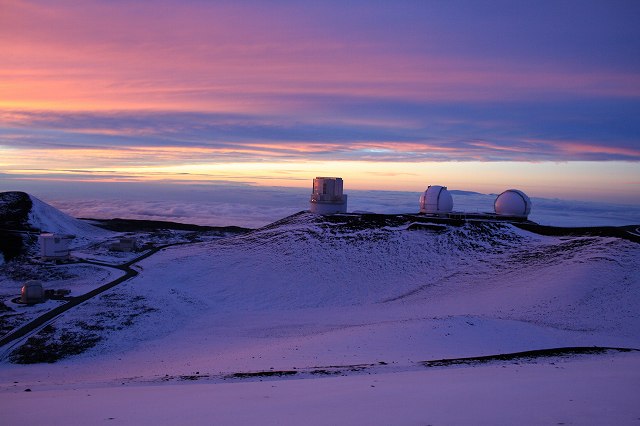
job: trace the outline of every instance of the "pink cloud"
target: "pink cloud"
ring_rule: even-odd
[[[567,141],[545,141],[545,143],[557,146],[565,155],[573,156],[589,154],[610,155],[620,155],[638,158],[640,158],[640,149],[636,148],[629,148],[614,146],[610,146],[599,144],[595,144],[591,142]]]
[[[17,106],[32,109],[164,109],[254,112],[293,112],[312,107],[311,95],[331,95],[385,98],[419,101],[469,101],[531,98],[554,92],[575,95],[637,97],[640,93],[640,75],[631,71],[602,68],[584,69],[516,61],[509,58],[484,57],[437,51],[420,51],[407,35],[385,34],[381,31],[358,33],[344,26],[336,29],[328,24],[333,17],[325,10],[312,10],[280,3],[274,5],[218,3],[196,3],[183,6],[176,2],[165,1],[149,3],[92,2],[70,3],[6,2],[0,20],[0,49],[3,53],[3,63],[0,107]],[[350,18],[357,24],[357,15],[352,10]],[[394,48],[407,44],[411,48]]]

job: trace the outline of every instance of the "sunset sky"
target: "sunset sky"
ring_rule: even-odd
[[[534,196],[579,199],[602,198],[608,201],[640,204],[640,4],[635,1],[288,1],[30,1],[0,0],[0,190],[20,190],[25,182],[146,182],[222,184],[228,182],[265,186],[309,186],[316,175],[336,175],[345,178],[345,188],[420,191],[430,184],[489,193],[516,186]]]

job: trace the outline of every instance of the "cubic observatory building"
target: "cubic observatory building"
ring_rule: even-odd
[[[310,201],[310,212],[318,214],[327,215],[339,213],[346,213],[347,209],[347,195],[343,193],[343,182],[342,178],[336,177],[316,177],[313,181],[312,195]]]
[[[70,243],[75,237],[74,235],[50,233],[43,233],[39,235],[38,239],[40,251],[40,256],[44,259],[63,259],[69,257],[70,253]]]
[[[522,191],[515,189],[508,189],[500,194],[496,199],[494,203],[495,214],[498,216],[526,219],[530,213],[532,204],[530,198]]]
[[[433,215],[445,216],[453,210],[453,199],[451,194],[446,187],[435,185],[430,185],[420,197],[419,206],[420,204],[420,212],[423,213]]]

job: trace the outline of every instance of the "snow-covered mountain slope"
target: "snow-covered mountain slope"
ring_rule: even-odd
[[[77,246],[96,239],[108,236],[110,232],[97,227],[70,216],[29,194],[21,192],[5,192],[0,194],[0,228],[15,231],[49,232],[65,234],[71,234],[77,236],[71,246]]]
[[[70,216],[66,214],[33,196],[29,195],[32,202],[32,207],[29,216],[29,222],[33,227],[45,232],[63,233],[75,235],[79,239],[89,240],[106,236],[109,232]]]
[[[240,237],[191,248],[176,248],[159,257],[146,261],[153,264],[143,279],[169,284],[183,282],[188,284],[184,290],[199,295],[200,300],[218,311],[278,309],[357,305],[450,296],[459,293],[491,291],[498,293],[518,291],[527,298],[539,288],[559,292],[572,286],[584,289],[586,284],[601,282],[611,291],[623,281],[634,278],[632,265],[638,253],[636,244],[614,238],[558,238],[539,236],[507,224],[480,222],[453,226],[438,225],[420,230],[404,217],[382,216],[338,216],[327,218],[303,213]]]
[[[411,230],[407,219],[375,215],[322,217],[303,212],[241,237],[193,248],[188,251],[177,249],[166,255],[161,265],[154,265],[153,270],[161,270],[166,282],[179,282],[185,274],[185,268],[195,273],[189,275],[189,283],[213,309],[232,311],[239,310],[284,309],[355,305],[384,302],[431,284],[436,284],[461,271],[472,270],[478,273],[490,267],[485,258],[506,251],[518,250],[525,238],[521,233],[503,225],[489,224],[454,227],[436,226],[429,230]]]
[[[113,290],[113,294],[84,303],[57,321],[59,329],[99,330],[100,343],[87,354],[124,354],[139,361],[135,369],[149,368],[153,375],[167,366],[157,362],[157,354],[182,373],[195,365],[220,371],[375,361],[416,362],[422,359],[475,355],[553,347],[586,345],[640,347],[640,318],[635,314],[640,304],[640,244],[613,237],[553,237],[536,235],[505,223],[416,224],[407,216],[362,215],[322,217],[303,212],[244,235],[208,243],[174,246],[139,263],[140,275]],[[216,360],[215,367],[210,364],[212,355]]]
[[[264,414],[287,413],[301,402],[320,416],[340,406],[333,423],[343,423],[349,413],[352,423],[362,423],[363,412],[367,424],[404,423],[408,410],[424,420],[435,409],[443,423],[489,424],[512,423],[623,423],[639,418],[633,395],[638,392],[638,352],[577,357],[556,357],[467,366],[425,368],[425,360],[481,356],[560,347],[599,347],[640,348],[640,273],[640,243],[609,236],[541,236],[502,222],[431,223],[414,216],[352,215],[324,217],[300,213],[258,230],[232,238],[167,248],[135,265],[139,275],[65,313],[40,331],[25,352],[69,350],[85,345],[91,349],[52,364],[21,366],[0,362],[0,392],[5,400],[26,404],[25,387],[51,406],[58,398],[80,407],[87,394],[101,395],[100,407],[81,410],[89,423],[110,417],[132,420],[140,402],[161,414],[146,418],[149,424],[162,418],[180,395],[197,393],[196,423],[210,423],[212,410],[233,422],[242,422],[248,394],[283,401]],[[61,424],[70,414],[55,408],[30,418],[43,419],[51,412]],[[318,399],[333,397],[347,403],[318,406]],[[124,401],[135,394],[136,407],[122,409]],[[456,407],[432,399],[443,392]],[[277,383],[279,372],[298,380]],[[383,417],[373,409],[386,400]],[[221,395],[233,394],[237,396],[221,404]],[[479,395],[489,396],[477,411]],[[294,418],[306,422],[307,410]],[[105,402],[109,412],[99,410]]]

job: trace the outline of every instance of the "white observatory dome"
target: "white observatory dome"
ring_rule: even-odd
[[[26,281],[21,290],[21,297],[20,299],[21,303],[25,303],[29,304],[42,302],[44,298],[43,286],[41,282],[36,280]]]
[[[420,213],[436,214],[447,213],[453,211],[453,199],[450,193],[447,189],[447,187],[436,185],[430,185],[420,198]]]
[[[532,203],[528,196],[522,191],[515,189],[508,189],[500,194],[496,199],[494,203],[495,212],[497,215],[527,218],[531,210]]]

